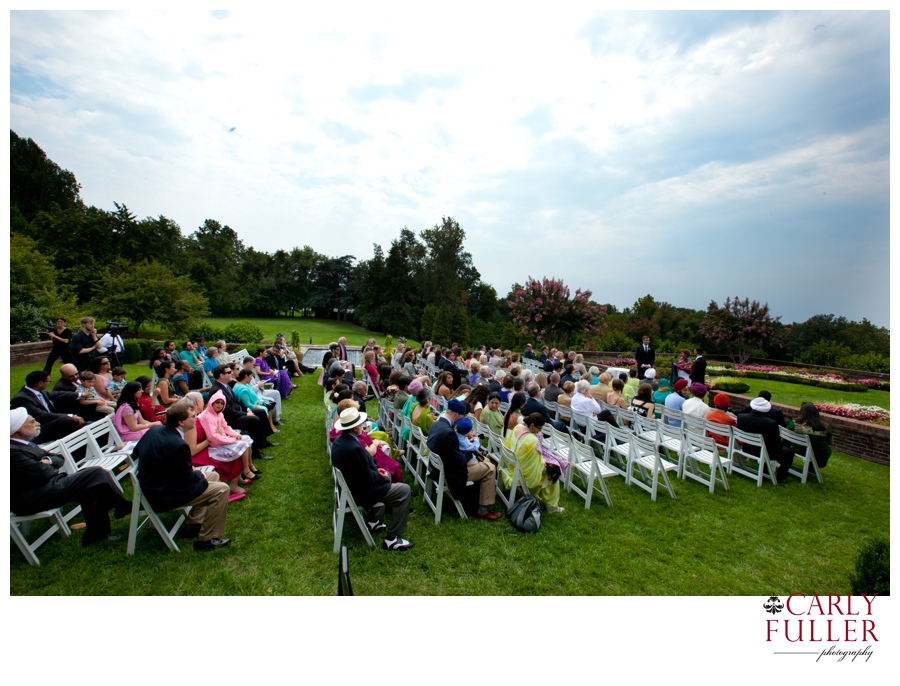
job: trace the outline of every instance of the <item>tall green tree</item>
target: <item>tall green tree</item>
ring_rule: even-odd
[[[49,211],[57,207],[61,209],[67,209],[81,202],[79,193],[81,187],[73,173],[60,167],[47,157],[46,153],[30,138],[22,138],[10,129],[10,204],[18,207],[24,217],[29,221],[35,217],[39,211]]]

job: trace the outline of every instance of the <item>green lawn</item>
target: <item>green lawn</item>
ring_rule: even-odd
[[[768,390],[771,394],[774,402],[797,407],[804,401],[831,404],[854,403],[865,405],[875,405],[890,410],[890,391],[870,390],[861,393],[857,392],[846,392],[838,390],[808,386],[783,382],[749,378],[741,378],[736,380],[747,384],[751,388],[744,395],[755,398],[760,390]]]
[[[654,504],[646,493],[615,478],[608,481],[613,508],[596,501],[588,511],[576,496],[562,493],[563,515],[546,516],[542,530],[534,535],[517,534],[506,522],[463,521],[449,513],[438,527],[420,497],[414,498],[407,537],[417,545],[410,552],[393,554],[367,548],[352,519],[345,524],[344,541],[349,547],[353,588],[357,594],[448,595],[482,594],[693,595],[765,595],[850,593],[849,581],[859,549],[871,538],[889,533],[889,468],[835,452],[824,473],[825,483],[802,485],[792,479],[786,486],[757,488],[749,479],[733,475],[728,493],[718,488],[713,496],[696,482],[674,482],[677,500],[662,493]],[[234,539],[230,548],[205,554],[195,553],[189,542],[178,555],[169,553],[152,530],[141,532],[135,557],[125,555],[125,540],[81,549],[79,530],[69,540],[51,539],[38,551],[42,567],[30,568],[12,543],[10,551],[10,594],[15,595],[209,594],[213,595],[334,594],[336,558],[331,551],[332,478],[325,450],[320,386],[307,376],[284,407],[289,423],[278,438],[282,446],[272,450],[275,461],[258,463],[264,477],[251,488],[251,498],[230,506],[227,535]],[[11,393],[19,388],[26,372],[41,365],[12,369]],[[112,523],[114,533],[127,534],[127,519]],[[147,368],[131,365],[130,379]]]
[[[252,322],[263,330],[265,340],[272,342],[276,333],[284,333],[289,343],[292,329],[300,332],[301,344],[306,345],[311,344],[326,345],[342,336],[346,337],[349,345],[362,346],[368,338],[376,338],[379,344],[383,344],[385,334],[368,330],[349,323],[322,319],[298,317],[271,318],[250,318],[246,320]],[[203,320],[214,326],[224,328],[229,324],[239,320],[232,318],[210,318]],[[141,331],[139,336],[158,339],[168,338],[163,332],[148,328]],[[399,334],[393,333],[395,345]]]

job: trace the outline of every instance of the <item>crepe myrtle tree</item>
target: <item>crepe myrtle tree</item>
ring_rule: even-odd
[[[753,350],[765,346],[771,346],[777,342],[776,338],[779,334],[775,326],[781,317],[770,317],[768,303],[762,305],[757,301],[750,302],[748,298],[741,299],[728,297],[721,308],[715,301],[711,301],[700,324],[700,331],[708,339],[726,347],[733,362],[744,363],[749,359]]]
[[[607,309],[590,301],[591,291],[578,289],[572,297],[569,289],[561,280],[544,277],[540,280],[529,277],[524,285],[514,284],[507,301],[512,321],[521,331],[523,336],[529,336],[539,343],[561,348],[583,345],[586,339],[602,334],[607,328],[603,318]]]

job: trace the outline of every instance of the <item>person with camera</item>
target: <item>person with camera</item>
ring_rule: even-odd
[[[115,322],[108,322],[108,331],[101,337],[99,347],[97,348],[98,352],[108,357],[113,367],[120,367],[124,360],[124,345],[120,332],[127,331],[127,327]]]
[[[79,372],[88,370],[91,359],[100,344],[95,327],[93,317],[83,317],[81,320],[81,327],[77,333],[75,333],[70,342],[70,350],[73,356],[73,362]]]
[[[47,331],[40,334],[48,336],[52,343],[52,347],[45,364],[44,371],[51,373],[54,362],[58,359],[61,359],[63,363],[71,363],[72,357],[69,347],[70,341],[73,335],[72,331],[67,326],[67,319],[61,316],[56,319],[56,328],[48,327]]]

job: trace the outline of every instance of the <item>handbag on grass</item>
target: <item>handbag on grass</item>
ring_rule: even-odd
[[[541,522],[540,504],[538,499],[534,496],[530,494],[526,494],[518,499],[507,511],[507,517],[514,528],[518,531],[529,533],[537,532],[540,528]]]

